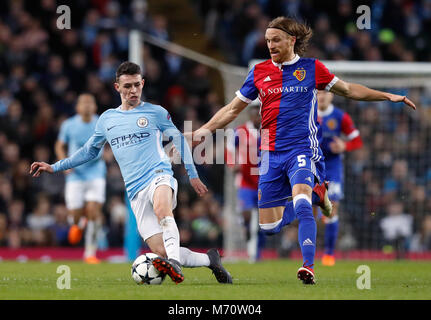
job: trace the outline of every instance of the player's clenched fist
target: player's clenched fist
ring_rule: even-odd
[[[32,174],[34,178],[35,177],[39,177],[43,171],[44,172],[52,173],[54,172],[52,166],[44,162],[33,162],[31,165],[29,174]]]

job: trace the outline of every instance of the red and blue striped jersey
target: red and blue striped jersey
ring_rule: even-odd
[[[254,66],[250,71],[241,89],[236,92],[237,96],[246,103],[250,103],[258,97],[260,101],[262,122],[261,131],[261,150],[278,151],[290,151],[299,148],[309,151],[312,160],[318,161],[323,159],[319,144],[321,136],[321,129],[317,119],[317,89],[324,89],[329,90],[334,85],[338,78],[331,74],[328,70],[319,60],[311,58],[302,58],[297,55],[293,60],[279,64],[275,63],[271,60],[267,60]]]

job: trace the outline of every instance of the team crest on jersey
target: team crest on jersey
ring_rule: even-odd
[[[142,117],[138,119],[137,122],[138,127],[144,128],[147,127],[148,123],[148,120],[144,117]]]
[[[304,80],[306,75],[306,70],[305,70],[301,68],[300,69],[296,69],[293,74],[296,78],[300,81]]]
[[[331,118],[326,121],[326,126],[331,130],[335,130],[337,126],[337,120],[333,118]]]

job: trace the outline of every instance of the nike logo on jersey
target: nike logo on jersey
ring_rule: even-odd
[[[113,128],[117,126],[118,125],[113,125],[115,126],[112,126],[108,128],[107,127],[107,131],[109,131]]]
[[[305,177],[305,180],[310,182],[311,183],[312,182],[311,177],[307,177],[306,179]]]
[[[271,80],[270,76],[267,76],[264,80],[263,82],[271,81],[272,79]]]

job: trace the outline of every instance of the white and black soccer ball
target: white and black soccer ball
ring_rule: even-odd
[[[154,285],[158,284],[158,285],[162,283],[164,279],[166,274],[162,274],[153,266],[152,261],[154,258],[159,257],[153,253],[146,253],[136,258],[132,265],[131,270],[131,274],[134,281],[138,284],[149,284]]]

